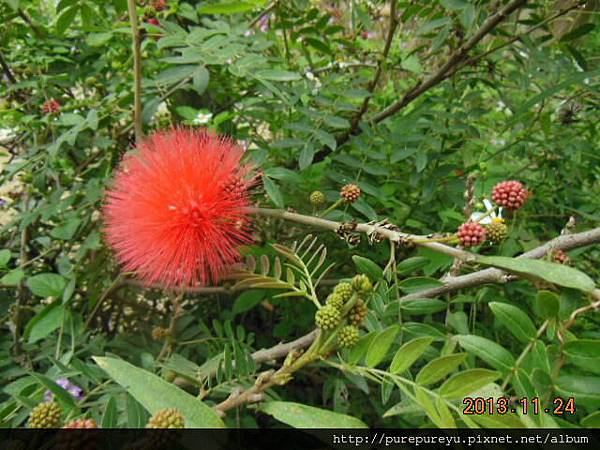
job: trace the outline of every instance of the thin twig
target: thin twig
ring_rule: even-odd
[[[21,348],[20,344],[21,314],[21,310],[26,298],[25,280],[21,280],[18,285],[17,296],[13,309],[12,317],[13,327],[13,346],[12,351],[15,356],[19,356]],[[19,256],[19,264],[22,266],[27,264],[29,255],[28,254],[27,249],[29,238],[29,226],[25,226],[21,233]],[[27,212],[29,203],[29,194],[25,193],[23,198],[24,212]]]
[[[435,239],[430,239],[426,236],[408,234],[373,225],[363,223],[356,225],[354,231],[370,235],[375,232],[385,238],[398,243],[414,244],[432,249],[434,251],[467,261],[473,261],[477,258],[475,254],[436,242]],[[317,217],[304,215],[287,211],[263,208],[250,208],[249,212],[283,219],[316,227],[336,231],[341,227],[342,223]]]
[[[1,65],[4,72],[10,83],[14,84],[18,82],[17,81],[15,77],[7,63],[1,51],[0,53],[0,65]]]
[[[142,108],[141,104],[142,82],[141,53],[141,36],[138,28],[138,24],[135,0],[128,0],[128,9],[132,33],[133,56],[134,62],[134,127],[136,140],[139,144],[143,137],[142,120]]]
[[[164,344],[157,358],[158,361],[164,360],[162,359],[169,354],[173,347],[176,341],[175,338],[176,329],[178,321],[182,316],[184,311],[182,303],[183,293],[180,293],[173,298],[173,309],[168,329],[168,334]]]
[[[352,121],[348,134],[354,134],[356,131],[363,116],[367,111],[372,94],[375,90],[382,74],[384,65],[387,59],[391,46],[392,41],[398,24],[396,8],[397,0],[390,0],[390,12],[387,38],[380,58],[377,64],[375,74],[368,87],[369,94],[364,99],[360,109]]]

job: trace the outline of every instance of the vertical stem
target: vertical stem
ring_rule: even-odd
[[[136,142],[138,142],[143,138],[142,121],[141,92],[142,84],[141,53],[141,42],[140,33],[138,27],[136,7],[135,0],[128,0],[128,9],[132,32],[132,41],[134,56],[134,127]]]
[[[13,324],[13,346],[12,350],[14,355],[17,356],[20,354],[21,350],[19,339],[20,339],[21,319],[21,308],[26,299],[27,292],[25,286],[25,281],[21,280],[18,287],[16,300],[14,305],[12,318]],[[21,267],[28,263],[28,255],[27,248],[29,237],[29,227],[25,226],[21,233],[19,263]],[[26,192],[23,198],[24,206],[23,210],[27,213],[29,202],[29,194]]]

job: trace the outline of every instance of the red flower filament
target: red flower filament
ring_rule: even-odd
[[[153,134],[139,145],[137,151],[125,157],[115,177],[114,184],[108,191],[104,210],[106,239],[114,250],[125,271],[135,272],[147,284],[160,283],[168,287],[188,286],[200,283],[204,285],[215,282],[240,258],[238,247],[251,242],[248,226],[248,190],[251,182],[245,180],[250,168],[241,164],[243,150],[228,139],[203,131],[177,129]]]

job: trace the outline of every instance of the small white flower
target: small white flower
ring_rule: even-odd
[[[313,73],[309,71],[307,71],[305,75],[307,79],[312,81],[313,79],[314,81],[315,77]]]
[[[199,112],[192,122],[195,125],[203,125],[208,123],[211,119],[213,115],[214,114],[210,113]]]
[[[164,102],[159,103],[158,107],[157,108],[157,114],[164,114],[168,113],[168,108],[167,103],[163,101]]]
[[[473,212],[468,220],[474,222],[478,222],[483,225],[492,223],[493,219],[502,217],[502,207],[500,207],[497,214],[493,212],[484,218],[479,221],[479,219],[490,211],[494,209],[494,207],[488,199],[484,199],[483,202],[486,208],[486,212]]]

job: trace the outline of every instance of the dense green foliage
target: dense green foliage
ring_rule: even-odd
[[[0,1],[0,162],[2,166],[0,196],[0,425],[21,427],[49,389],[63,410],[63,419],[94,418],[101,427],[143,427],[159,409],[178,408],[189,426],[326,426],[550,426],[600,426],[600,316],[592,307],[572,316],[573,312],[597,301],[600,250],[590,242],[568,251],[571,267],[554,263],[511,258],[558,236],[600,226],[600,84],[598,2],[549,1],[527,2],[476,40],[467,55],[460,54],[498,9],[515,2],[479,0],[384,1],[197,1],[136,2],[141,35],[143,130],[147,133],[176,125],[207,126],[247,146],[246,156],[263,174],[253,199],[258,205],[312,215],[320,209],[308,201],[315,189],[324,192],[328,207],[339,200],[341,186],[356,182],[362,192],[358,201],[335,208],[325,216],[339,222],[389,221],[407,234],[454,233],[472,211],[486,211],[481,202],[501,180],[519,179],[533,193],[524,207],[507,216],[508,236],[500,245],[485,244],[469,250],[486,257],[453,268],[453,256],[424,246],[392,245],[384,238],[342,239],[332,231],[259,215],[254,225],[255,245],[243,251],[257,262],[257,276],[224,283],[219,290],[192,289],[181,298],[159,288],[146,288],[122,271],[102,238],[102,195],[121,158],[135,142],[132,34],[126,0]],[[251,353],[296,339],[315,329],[315,304],[323,304],[338,280],[350,280],[357,272],[368,275],[375,289],[361,294],[369,308],[355,347],[332,350],[295,371],[293,353],[286,361],[294,377],[282,377],[259,398],[220,418],[213,408],[239,387],[250,388],[262,370],[281,367],[286,355],[264,361]],[[462,415],[464,397],[539,398],[540,414],[488,414]],[[486,282],[433,296],[426,290],[442,286],[445,273],[472,273],[491,265],[520,276],[508,283]],[[556,396],[573,399],[577,410],[559,415],[543,413]],[[79,397],[55,382],[63,377],[84,391]],[[354,344],[354,329],[347,329],[342,344]],[[308,289],[325,268],[329,269],[315,291]]]

